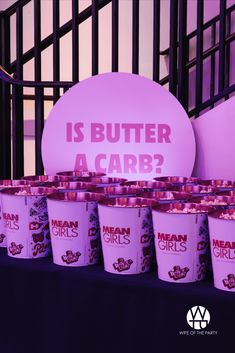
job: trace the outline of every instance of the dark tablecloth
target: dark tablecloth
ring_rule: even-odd
[[[25,260],[10,258],[6,255],[6,250],[0,249],[0,291],[1,295],[0,326],[0,353],[121,353],[160,353],[207,352],[234,352],[234,343],[235,327],[234,323],[235,307],[235,293],[224,292],[213,288],[211,280],[190,284],[172,284],[158,280],[155,272],[135,276],[115,275],[104,272],[102,265],[79,268],[67,268],[54,265],[51,259]],[[202,305],[209,310],[211,317],[210,323],[204,331],[204,335],[198,335],[196,331],[190,328],[186,320],[187,311],[194,305]],[[187,331],[183,336],[179,331]],[[217,331],[217,334],[209,334],[213,331]]]

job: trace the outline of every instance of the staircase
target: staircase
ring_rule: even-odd
[[[60,2],[56,0],[52,1],[53,23],[53,32],[45,38],[41,40],[41,8],[42,2],[38,0],[20,0],[0,14],[0,63],[2,67],[0,71],[0,104],[1,108],[0,131],[1,146],[0,153],[0,178],[21,177],[24,173],[24,101],[35,100],[35,174],[43,174],[43,168],[41,154],[41,138],[44,125],[44,101],[56,102],[60,96],[62,88],[63,92],[79,81],[79,33],[80,25],[91,18],[92,33],[91,38],[92,57],[91,62],[91,72],[94,76],[99,73],[99,14],[101,9],[110,4],[111,8],[111,28],[112,34],[111,57],[111,71],[119,71],[119,33],[120,25],[119,16],[120,5],[119,0],[92,0],[91,5],[79,13],[79,0],[71,0],[72,6],[71,19],[61,26],[59,25],[60,11]],[[152,79],[167,87],[178,99],[191,117],[196,117],[207,108],[213,108],[216,103],[229,98],[235,91],[235,83],[231,79],[231,51],[235,42],[235,33],[231,31],[235,13],[235,5],[226,8],[226,0],[220,0],[220,14],[204,24],[204,4],[202,0],[197,1],[197,30],[187,34],[187,13],[188,9],[186,0],[170,0],[170,9],[169,48],[161,51],[161,43],[160,28],[163,20],[159,14],[164,0],[152,0],[153,38]],[[132,41],[131,45],[132,59],[132,72],[139,75],[140,39],[140,0],[132,0],[132,15],[130,19],[132,27]],[[66,82],[60,81],[60,39],[69,33],[72,35],[72,80]],[[31,1],[34,6],[34,46],[23,53],[23,9]],[[42,81],[42,52],[50,47],[53,49],[53,82]],[[16,60],[11,61],[11,19],[14,15],[16,19],[17,29],[16,36]],[[23,67],[34,58],[34,77],[31,82],[24,80]],[[209,95],[205,100],[203,89],[204,80],[203,69],[209,63],[209,77],[208,77],[210,89]],[[160,77],[160,66],[163,56],[169,64],[169,74],[164,77]],[[210,34],[211,45],[206,49],[203,44],[208,30]],[[24,87],[34,87],[34,94],[24,94]],[[192,58],[190,51],[195,42],[196,48],[196,53]],[[53,88],[53,95],[44,93],[46,88]],[[189,94],[192,90],[191,98]]]

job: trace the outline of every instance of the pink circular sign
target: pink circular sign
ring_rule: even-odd
[[[75,85],[61,97],[51,111],[45,126],[42,139],[42,153],[45,170],[49,174],[67,170],[86,170],[103,172],[111,176],[117,176],[135,180],[152,178],[158,176],[174,175],[179,176],[190,176],[193,168],[195,157],[195,140],[191,123],[185,111],[175,97],[160,85],[149,79],[136,75],[125,73],[108,73],[95,76],[85,80]]]

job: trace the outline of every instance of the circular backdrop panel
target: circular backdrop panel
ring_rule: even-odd
[[[75,85],[61,97],[51,111],[45,126],[42,139],[42,153],[44,166],[47,174],[53,174],[59,171],[72,170],[86,170],[104,172],[108,175],[122,177],[130,179],[151,179],[157,176],[175,175],[180,176],[190,176],[193,168],[195,157],[195,140],[191,123],[185,111],[175,97],[160,85],[146,78],[136,75],[125,73],[108,73],[92,77]]]

